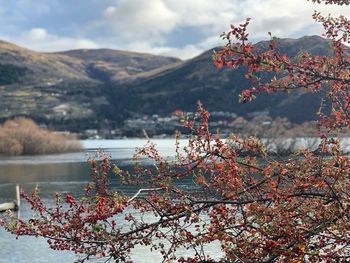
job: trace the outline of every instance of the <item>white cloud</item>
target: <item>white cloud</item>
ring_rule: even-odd
[[[47,52],[54,51],[60,51],[72,49],[91,48],[99,48],[98,44],[91,40],[83,38],[76,38],[64,37],[48,33],[44,28],[34,28],[24,33],[17,39],[16,38],[16,43],[28,48],[38,51],[43,51]]]
[[[247,17],[252,18],[248,31],[250,32],[251,39],[256,39],[267,38],[267,32],[272,32],[272,34],[281,37],[300,37],[304,35],[309,35],[322,34],[323,30],[322,25],[315,22],[311,17],[315,10],[319,11],[324,15],[332,14],[334,17],[342,14],[350,18],[350,7],[330,5],[324,5],[314,4],[305,0],[263,0],[245,0],[240,3],[238,7],[236,7],[236,12],[240,14],[234,21],[234,25],[242,21]]]
[[[281,37],[289,37],[316,34],[321,34],[322,30],[321,25],[316,25],[311,17],[315,8],[326,14],[330,13],[350,15],[350,8],[320,5],[313,4],[304,0],[222,0],[218,1],[208,0],[150,0],[146,1],[140,0],[120,0],[115,4],[106,8],[103,17],[103,26],[108,26],[114,36],[116,46],[137,51],[176,56],[183,58],[188,58],[220,44],[225,44],[219,38],[219,34],[228,29],[231,23],[236,24],[240,23],[250,16],[252,20],[249,30],[252,40],[255,41],[268,38],[267,32],[271,32],[275,35]],[[176,29],[190,27],[200,35],[197,43],[189,43],[181,47],[167,43],[167,39]]]
[[[28,32],[24,33],[23,36],[24,38],[30,41],[41,41],[45,40],[48,36],[47,31],[45,29],[41,28],[33,28]]]
[[[166,56],[176,57],[184,59],[188,59],[193,57],[201,53],[202,53],[203,49],[195,45],[187,45],[183,47],[180,48],[176,47],[166,46],[158,45],[160,46],[153,45],[145,41],[141,42],[133,43],[127,45],[126,49],[132,51],[138,52],[142,52],[154,54]]]
[[[92,48],[105,47],[181,57],[185,59],[199,54],[204,51],[225,43],[218,37],[222,32],[228,30],[231,23],[238,25],[248,17],[252,18],[248,31],[253,42],[268,38],[267,31],[278,37],[297,37],[322,33],[322,26],[314,22],[311,17],[315,8],[326,15],[330,13],[337,15],[342,14],[350,18],[350,7],[317,5],[304,0],[195,0],[99,0],[97,9],[97,0],[90,0],[85,3],[90,7],[85,10],[84,17],[89,17],[88,22],[82,24],[78,27],[71,27],[77,17],[70,17],[66,19],[56,19],[60,24],[56,26],[52,24],[41,27],[46,22],[40,23],[34,22],[30,25],[22,25],[22,32],[25,27],[25,32],[19,33],[11,28],[12,24],[6,26],[9,30],[0,29],[0,33],[8,39],[26,47],[41,51],[51,51],[80,48]],[[37,0],[35,17],[44,14],[46,18],[57,8],[61,10],[74,7],[63,1],[51,0],[50,5],[45,4],[45,0]],[[33,4],[35,0],[19,0],[20,14],[29,14],[23,11],[29,4]],[[4,10],[0,6],[1,22],[6,24],[9,7]],[[20,20],[10,19],[19,23],[26,23],[27,15],[15,16],[17,11],[12,8],[12,16],[24,18]],[[80,7],[82,6],[82,0],[76,0]],[[56,28],[60,28],[60,33],[55,32]],[[66,33],[75,37],[67,37]]]
[[[143,1],[145,0],[120,0],[116,6],[110,6],[105,9],[104,16],[105,22],[112,30],[116,34],[128,40],[137,40],[146,38],[150,41],[160,41],[162,35],[171,32],[175,27],[178,18],[176,13],[168,8],[165,3],[161,0]]]
[[[203,52],[203,49],[195,45],[187,45],[181,48],[171,47],[161,47],[155,48],[153,49],[156,55],[157,54],[166,56],[179,57],[177,58],[187,59],[191,58]]]
[[[222,25],[226,25],[233,21],[234,18],[237,17],[236,7],[240,0],[222,0],[218,1],[208,0],[193,0],[189,1],[183,0],[179,0],[175,1],[171,0],[164,0],[164,3],[179,16],[177,26],[187,26],[196,27],[204,33],[211,33],[222,30]]]
[[[109,28],[110,39],[111,47],[118,47],[124,49],[141,52],[148,52],[156,54],[174,56],[186,59],[194,56],[213,46],[204,46],[203,43],[210,44],[217,44],[220,40],[218,36],[230,23],[235,15],[235,13],[230,11],[234,8],[234,3],[239,0],[221,0],[219,9],[217,2],[210,0],[193,0],[189,1],[181,0],[151,0],[147,1],[141,0],[120,0],[114,5],[108,6],[104,11],[103,15],[100,21],[95,21],[94,27],[97,23],[100,27]],[[183,27],[190,27],[199,32],[201,39],[197,39],[199,43],[190,43],[180,47],[167,42],[168,37],[177,29]]]

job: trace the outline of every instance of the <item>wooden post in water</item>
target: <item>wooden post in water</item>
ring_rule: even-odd
[[[18,183],[16,186],[16,203],[19,210],[19,208],[21,203],[20,200],[20,189]]]
[[[20,189],[18,183],[16,186],[16,197],[17,213],[17,218],[20,219],[20,207],[21,203],[20,196]]]

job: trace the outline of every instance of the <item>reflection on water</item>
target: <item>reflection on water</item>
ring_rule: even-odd
[[[81,141],[85,150],[82,152],[35,156],[26,156],[4,157],[0,156],[0,168],[1,170],[3,165],[12,164],[30,164],[28,165],[39,164],[57,163],[61,164],[64,163],[85,162],[99,149],[103,149],[107,153],[111,155],[112,159],[119,160],[131,160],[136,151],[136,147],[141,147],[146,146],[147,140],[139,139],[133,139],[131,140],[87,140]],[[167,157],[171,157],[175,155],[175,139],[157,139],[151,141],[155,143],[160,154]],[[180,145],[186,146],[187,140],[180,140]],[[0,182],[1,184],[1,177]]]
[[[33,156],[0,157],[0,200],[6,198],[12,198],[11,188],[10,185],[18,183],[24,190],[30,189],[37,184],[44,186],[44,193],[49,193],[55,191],[63,191],[62,187],[69,188],[71,184],[74,190],[78,190],[74,186],[79,182],[86,182],[90,180],[89,173],[89,166],[87,162],[88,158],[94,155],[97,149],[103,148],[105,152],[110,155],[114,163],[120,166],[129,166],[133,155],[135,154],[136,147],[143,147],[148,141],[141,139],[134,139],[132,140],[88,140],[82,141],[85,150],[81,152],[51,155]],[[155,140],[160,153],[164,156],[174,156],[175,153],[174,148],[175,142],[173,139]],[[180,143],[185,144],[185,139]],[[63,181],[64,185],[60,185]]]
[[[40,182],[61,181],[75,181],[88,180],[89,172],[89,166],[87,162],[81,162],[77,163],[52,163],[28,164],[27,163],[21,164],[6,164],[0,165],[0,183],[10,183],[15,182],[20,184],[33,182],[34,183]]]

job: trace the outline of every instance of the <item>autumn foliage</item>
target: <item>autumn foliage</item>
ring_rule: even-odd
[[[60,134],[41,128],[32,120],[27,118],[20,117],[12,120],[8,120],[2,125],[0,125],[0,155],[24,155],[47,154],[69,152],[79,151],[82,147],[78,141],[74,137]]]
[[[16,235],[44,236],[53,250],[71,250],[81,255],[81,262],[97,255],[121,263],[129,260],[130,253],[138,246],[145,246],[161,252],[165,262],[296,262],[346,262],[350,260],[350,182],[349,178],[350,158],[342,153],[337,139],[329,136],[329,132],[350,128],[350,59],[343,44],[350,32],[349,22],[345,17],[333,18],[315,12],[313,18],[325,26],[325,35],[330,41],[334,55],[330,57],[312,55],[305,53],[296,59],[279,53],[277,49],[278,42],[273,38],[267,51],[258,51],[248,40],[247,28],[250,20],[238,26],[231,25],[231,30],[223,36],[229,43],[215,55],[215,65],[234,69],[244,66],[248,71],[246,77],[253,80],[256,86],[243,92],[241,96],[242,103],[250,101],[263,92],[267,93],[301,90],[312,93],[322,92],[331,104],[331,113],[318,112],[320,119],[318,125],[322,141],[315,152],[304,148],[287,158],[279,159],[268,155],[265,146],[255,137],[244,139],[232,135],[228,140],[222,140],[219,135],[211,135],[208,125],[210,114],[199,104],[198,115],[189,119],[185,113],[178,113],[191,136],[184,150],[176,143],[176,157],[172,160],[163,159],[152,142],[137,151],[135,159],[148,158],[155,164],[150,167],[137,163],[133,172],[123,172],[117,166],[112,167],[108,156],[101,154],[91,161],[92,183],[88,185],[82,198],[56,194],[56,206],[47,208],[36,191],[29,195],[22,193],[23,197],[30,203],[37,216],[28,221],[12,217],[3,219],[2,225]],[[117,189],[109,189],[109,174],[111,170],[125,183],[133,185],[138,189],[134,196],[124,196]],[[219,242],[223,255],[223,259],[215,259],[202,247]],[[267,83],[261,83],[257,74],[267,73],[277,75]],[[192,256],[185,256],[175,252],[182,248],[193,251]],[[348,1],[319,1],[312,2],[347,5]],[[185,180],[192,182],[187,188],[178,183]]]

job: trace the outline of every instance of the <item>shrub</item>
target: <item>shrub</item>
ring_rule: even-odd
[[[27,155],[48,154],[68,152],[79,151],[82,149],[82,145],[71,136],[64,135],[46,130],[41,128],[32,120],[20,117],[5,122],[0,128],[0,154],[5,155]]]

